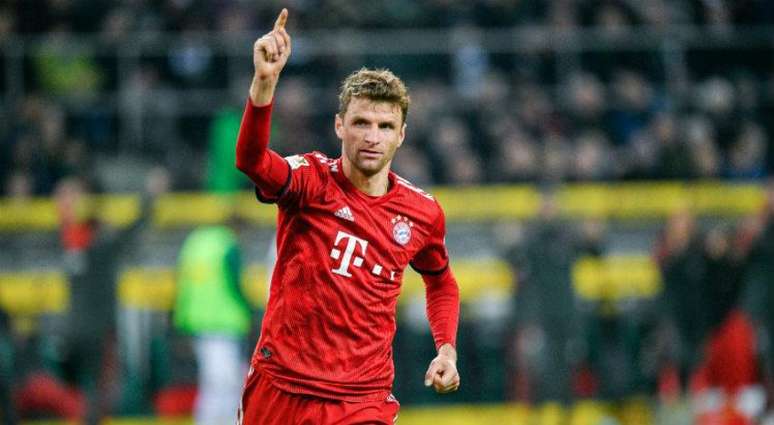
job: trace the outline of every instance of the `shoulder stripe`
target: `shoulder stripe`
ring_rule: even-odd
[[[314,157],[323,165],[328,166],[332,172],[338,172],[338,168],[337,159],[327,157],[327,156],[317,151],[315,151],[310,154]]]
[[[399,177],[396,180],[398,184],[399,184],[425,197],[431,200],[434,200],[433,196],[429,194],[423,190],[415,186],[409,182]]]

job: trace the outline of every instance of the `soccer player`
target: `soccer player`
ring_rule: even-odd
[[[457,390],[460,384],[455,346],[459,311],[459,289],[450,269],[445,242],[445,220],[440,205],[431,196],[390,171],[391,160],[404,139],[409,98],[404,83],[390,71],[362,69],[348,76],[341,87],[339,112],[335,115],[335,133],[342,143],[342,157],[333,160],[317,152],[283,158],[268,147],[274,92],[281,72],[291,53],[291,39],[285,28],[288,12],[283,8],[272,30],[255,42],[253,53],[255,71],[237,142],[237,167],[253,180],[259,201],[278,204],[277,259],[260,338],[253,355],[238,415],[243,424],[393,424],[400,406],[391,392],[394,370],[391,344],[396,330],[396,306],[404,270],[409,264],[422,275],[426,286],[427,312],[438,355],[430,363],[423,382],[441,394]]]

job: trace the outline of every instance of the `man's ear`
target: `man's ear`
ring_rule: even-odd
[[[403,123],[402,127],[401,127],[398,146],[399,148],[402,144],[405,138],[406,131],[407,125],[406,123]]]
[[[341,116],[337,113],[335,116],[334,128],[336,134],[339,139],[343,139],[343,121]]]

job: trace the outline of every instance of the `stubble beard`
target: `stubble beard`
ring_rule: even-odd
[[[357,169],[365,176],[370,177],[377,174],[383,170],[384,168],[388,166],[389,162],[385,157],[377,161],[369,160],[355,161],[353,162]]]

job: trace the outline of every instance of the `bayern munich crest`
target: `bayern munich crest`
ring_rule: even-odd
[[[398,215],[391,220],[393,224],[393,236],[396,242],[402,245],[406,245],[410,241],[412,232],[410,231],[414,224],[405,216]]]

